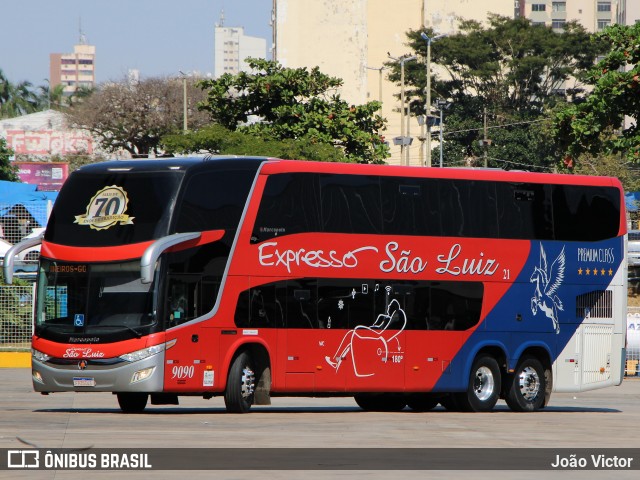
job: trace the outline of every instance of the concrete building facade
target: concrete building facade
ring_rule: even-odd
[[[400,86],[387,80],[388,72],[384,67],[384,63],[411,53],[407,45],[406,32],[431,27],[437,34],[456,34],[459,30],[460,19],[470,19],[485,23],[490,13],[513,18],[519,16],[560,29],[566,21],[576,20],[592,32],[601,30],[610,24],[640,20],[640,0],[397,0],[392,3],[381,0],[273,0],[273,58],[286,67],[319,67],[322,72],[343,79],[344,84],[339,93],[348,102],[358,105],[372,100],[382,100],[382,116],[388,120],[385,136],[390,143],[391,157],[388,162],[394,164],[408,164],[423,165],[425,146],[423,129],[414,116],[403,126],[401,121]],[[412,146],[402,147],[394,145],[392,139],[403,134],[413,137]],[[438,99],[432,93],[432,104]]]
[[[249,69],[245,61],[247,57],[260,58],[266,58],[267,48],[265,39],[245,35],[243,27],[224,27],[224,14],[222,14],[220,21],[215,27],[214,38],[214,77],[217,78],[226,72],[233,75],[243,71],[248,71]]]
[[[86,44],[81,38],[81,42],[74,46],[74,53],[54,53],[50,54],[50,73],[49,82],[51,90],[60,84],[64,85],[64,95],[71,95],[76,92],[79,88],[91,88],[95,87],[95,72],[96,50],[95,46]]]

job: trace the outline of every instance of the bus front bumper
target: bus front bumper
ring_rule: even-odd
[[[163,377],[164,351],[144,359],[132,362],[114,359],[104,362],[81,360],[70,362],[57,362],[54,358],[44,363],[32,357],[32,376],[34,391],[43,393],[54,392],[159,392],[163,390]]]

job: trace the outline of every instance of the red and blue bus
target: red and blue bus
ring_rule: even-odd
[[[352,396],[364,410],[429,410],[440,404],[451,410],[490,411],[501,397],[514,411],[534,411],[545,407],[552,392],[578,392],[622,383],[626,325],[626,225],[622,185],[614,178],[469,169],[445,169],[326,163],[243,157],[210,157],[108,162],[81,167],[66,181],[55,204],[42,240],[32,352],[33,387],[39,392],[114,392],[123,412],[139,412],[151,404],[178,404],[180,396],[224,397],[228,412],[248,412],[251,406],[268,404],[275,396]]]

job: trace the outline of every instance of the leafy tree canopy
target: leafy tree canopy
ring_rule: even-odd
[[[10,158],[13,154],[13,152],[6,144],[6,140],[0,136],[0,180],[12,181],[15,182],[19,181],[17,174],[16,167],[11,163]]]
[[[343,153],[328,143],[315,142],[307,138],[296,140],[291,139],[277,140],[254,133],[238,131],[232,131],[221,125],[213,124],[196,131],[183,134],[176,134],[165,136],[161,145],[169,152],[185,154],[196,152],[274,157],[286,159],[303,159],[321,161],[347,161]]]
[[[590,71],[588,82],[594,88],[583,103],[567,106],[556,114],[555,121],[554,137],[567,156],[567,162],[571,163],[583,154],[597,155],[601,153],[620,153],[632,162],[640,162],[640,131],[637,124],[640,119],[640,23],[632,26],[614,25],[598,34],[598,38],[609,46],[608,54]],[[626,115],[632,119],[631,127],[621,130]]]
[[[207,91],[207,100],[201,104],[201,108],[210,114],[212,121],[232,131],[259,135],[265,139],[301,142],[300,149],[307,145],[316,150],[322,144],[336,146],[343,154],[338,156],[350,161],[368,163],[381,163],[388,155],[388,148],[380,134],[386,121],[376,113],[381,106],[377,101],[358,106],[350,105],[336,93],[336,89],[342,84],[342,80],[322,74],[317,67],[310,70],[303,68],[285,68],[276,62],[262,59],[248,59],[248,63],[253,73],[242,72],[236,75],[225,74],[219,78],[200,82],[201,87]],[[252,115],[260,120],[256,123],[247,124]]]
[[[584,97],[583,84],[587,70],[591,66],[602,47],[601,43],[591,41],[591,35],[581,26],[573,22],[567,23],[562,33],[556,33],[549,27],[533,24],[524,18],[514,19],[492,15],[486,27],[476,21],[461,21],[460,33],[440,38],[431,44],[432,99],[447,102],[445,109],[444,166],[468,164],[482,165],[485,154],[490,167],[548,170],[556,165],[558,156],[549,140],[549,129],[544,120],[548,108],[564,101],[576,101]],[[424,62],[405,62],[405,76],[413,115],[425,115],[426,67],[427,43],[421,36],[422,30],[408,31],[408,45]],[[483,128],[485,108],[487,113],[488,135],[492,145],[483,148],[478,142],[484,138]],[[390,80],[400,82],[399,62],[389,62],[391,69]],[[431,158],[437,158],[438,152],[434,151]],[[565,91],[568,82],[573,88]],[[429,36],[434,36],[434,32],[426,31]]]
[[[130,82],[125,79],[121,82],[104,84],[81,102],[77,103],[67,112],[73,126],[89,130],[100,142],[105,151],[114,152],[122,149],[127,151],[134,157],[146,157],[152,152],[158,153],[158,146],[162,136],[183,129],[183,109],[184,105],[183,84],[180,79],[162,78],[150,78],[136,82]],[[192,107],[203,98],[201,90],[195,86],[193,81],[189,79],[187,99],[191,108],[187,116],[190,128],[197,128],[205,123],[206,116]]]

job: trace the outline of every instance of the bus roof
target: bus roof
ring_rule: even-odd
[[[399,166],[324,162],[270,159],[261,169],[261,173],[266,175],[289,172],[302,172],[350,174],[417,177],[428,178],[446,178],[475,180],[535,183],[605,186],[613,186],[621,189],[621,184],[617,178],[611,177],[517,171],[507,171],[499,169],[467,168],[439,168],[435,167],[427,168]]]
[[[205,169],[209,166],[220,166],[224,163],[231,165],[256,168],[259,164],[264,164],[260,173],[266,175],[291,172],[327,173],[363,175],[402,176],[429,178],[453,178],[473,180],[580,185],[613,186],[622,189],[618,178],[610,177],[516,171],[507,171],[499,169],[467,168],[427,168],[398,166],[292,160],[253,156],[217,155],[208,156],[174,157],[153,159],[115,160],[86,165],[78,169],[84,173],[104,173],[116,171],[124,171],[143,172],[171,170],[188,170],[197,166]]]

